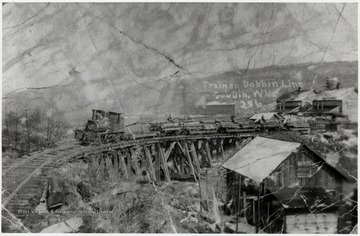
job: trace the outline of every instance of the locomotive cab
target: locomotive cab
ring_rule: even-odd
[[[93,109],[92,112],[92,120],[100,120],[101,118],[106,116],[106,112],[102,110],[97,110]]]
[[[111,130],[117,130],[124,131],[124,119],[122,115],[120,113],[109,111],[108,113],[108,117],[110,121],[110,124]]]

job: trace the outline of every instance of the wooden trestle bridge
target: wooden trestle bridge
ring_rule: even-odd
[[[2,232],[26,232],[27,230],[22,224],[20,220],[26,218],[29,212],[33,211],[39,203],[46,182],[53,170],[68,162],[81,161],[98,166],[98,170],[102,175],[113,180],[129,179],[139,176],[148,175],[153,182],[170,181],[184,175],[194,179],[201,178],[201,168],[212,166],[214,162],[223,160],[225,152],[238,146],[245,139],[256,136],[262,133],[244,133],[240,134],[224,134],[169,136],[137,140],[94,146],[81,146],[75,143],[31,154],[26,158],[18,158],[8,165],[2,167]]]
[[[213,161],[219,161],[224,158],[225,151],[234,148],[242,139],[255,136],[253,134],[243,134],[239,135],[207,135],[163,137],[145,140],[125,142],[105,147],[92,153],[86,153],[85,154],[74,158],[79,159],[83,159],[83,161],[97,164],[102,171],[106,175],[111,178],[123,178],[127,179],[142,175],[149,175],[152,181],[168,181],[182,174],[191,176],[196,179],[200,177],[201,168],[206,167],[212,167]]]

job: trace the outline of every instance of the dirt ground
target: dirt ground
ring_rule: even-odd
[[[50,226],[77,218],[82,218],[82,225],[72,231],[74,232],[91,233],[89,232],[108,233],[207,233],[223,232],[226,218],[221,210],[225,198],[224,191],[225,183],[219,168],[220,162],[212,168],[204,171],[204,177],[200,182],[180,182],[176,181],[156,183],[151,183],[147,177],[139,178],[127,181],[121,180],[110,182],[105,179],[96,183],[87,164],[83,163],[69,163],[59,169],[52,175],[59,183],[65,198],[65,203],[59,208],[51,212],[40,211],[25,219],[24,224],[33,232],[39,232]],[[60,226],[55,229],[59,231],[64,230]]]

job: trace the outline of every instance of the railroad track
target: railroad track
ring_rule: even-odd
[[[20,222],[33,211],[39,203],[48,174],[65,163],[69,161],[88,154],[97,153],[114,149],[120,149],[133,146],[158,143],[165,141],[173,141],[216,138],[245,137],[255,136],[262,133],[252,133],[250,134],[222,134],[200,135],[186,135],[158,137],[153,138],[118,142],[120,143],[112,143],[95,146],[81,146],[75,143],[35,153],[24,159],[20,159],[3,167],[2,180],[2,232],[30,232]]]
[[[65,160],[69,156],[76,154],[87,148],[74,143],[72,144],[35,153],[24,159],[20,159],[6,166],[3,166],[2,181],[2,232],[26,232],[26,229],[21,227],[21,223],[17,219],[22,219],[30,212],[31,212],[38,203],[38,197],[42,189],[47,178],[46,172],[57,167],[61,164],[61,160]],[[8,220],[12,218],[12,223]],[[16,226],[17,222],[19,227]]]
[[[32,159],[39,157],[40,155],[44,155],[49,154],[56,153],[57,151],[61,151],[72,147],[77,144],[75,141],[74,143],[68,144],[63,146],[50,149],[47,149],[43,151],[39,151],[31,153],[31,155],[25,158],[19,159],[21,158],[15,159],[11,159],[10,162],[6,163],[6,165],[3,164],[2,167],[2,176],[6,175],[9,172],[19,166],[24,164]]]

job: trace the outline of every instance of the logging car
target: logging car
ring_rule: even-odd
[[[169,121],[171,122],[162,122],[150,123],[149,126],[149,131],[156,133],[160,136],[178,135],[181,133],[182,129],[180,122],[175,122]]]
[[[124,123],[124,119],[121,113],[111,111],[107,112],[102,110],[98,110],[92,109],[92,115],[91,119],[87,121],[84,129],[79,129],[75,130],[75,139],[84,144],[100,143],[117,142],[125,139],[124,132],[125,128]]]
[[[191,121],[184,121],[183,120],[181,130],[182,128],[182,134],[201,134],[203,130],[203,125],[198,121],[193,121],[189,120]]]
[[[217,121],[216,124],[218,128],[218,132],[221,133],[233,133],[242,131],[239,129],[241,128],[239,124],[235,123],[232,121]]]
[[[201,120],[200,122],[202,126],[202,132],[205,133],[216,133],[218,128],[216,124],[216,120]]]
[[[132,124],[124,125],[124,119],[121,113],[111,111],[107,112],[100,110],[92,110],[92,117],[88,120],[83,129],[79,129],[75,130],[75,137],[82,145],[108,143],[115,143],[124,140],[132,140],[149,139],[158,137],[182,135],[196,135],[221,133],[226,134],[236,134],[258,132],[274,132],[284,130],[288,130],[297,131],[305,134],[309,132],[310,127],[306,124],[284,124],[280,121],[260,119],[256,121],[249,119],[235,119],[234,115],[230,119],[226,118],[222,120],[214,119],[203,117],[199,119],[192,119],[188,117],[185,119],[174,119],[170,115],[166,121],[145,123],[139,121]],[[131,131],[130,126],[141,124],[141,132]],[[125,133],[125,128],[129,132]],[[146,131],[143,129],[145,124]]]
[[[218,128],[218,132],[221,133],[249,133],[259,131],[261,130],[261,125],[254,123],[256,122],[250,121],[245,122],[243,121],[238,121],[233,120],[229,121],[217,121],[216,123]]]

